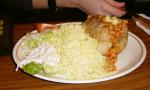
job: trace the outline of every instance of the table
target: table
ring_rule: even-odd
[[[31,76],[24,73],[20,70],[16,72],[15,71],[16,66],[11,55],[9,56],[1,56],[0,59],[0,90],[90,90],[88,89],[95,90],[137,90],[150,90],[150,43],[150,36],[148,35],[142,30],[136,26],[134,22],[130,19],[129,20],[129,31],[130,31],[142,39],[146,46],[147,50],[147,55],[145,60],[143,64],[138,68],[132,72],[126,75],[116,79],[102,82],[89,84],[65,84],[47,81],[36,78]],[[32,23],[27,23],[29,24],[15,24],[13,27],[13,44],[15,45],[16,42],[27,32],[29,32],[33,30]]]

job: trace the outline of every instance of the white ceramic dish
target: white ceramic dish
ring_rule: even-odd
[[[143,62],[146,56],[146,48],[142,40],[135,35],[133,33],[129,32],[128,41],[128,43],[125,49],[120,54],[118,57],[118,62],[115,64],[117,64],[118,70],[115,74],[108,77],[98,79],[90,80],[68,80],[53,78],[48,77],[40,75],[34,75],[35,77],[45,80],[57,82],[64,83],[72,83],[76,84],[87,83],[93,83],[105,81],[117,78],[125,75],[131,72],[140,66]],[[16,52],[17,52],[17,48],[18,48],[22,40],[22,37],[16,44],[14,47],[13,52],[13,57],[16,64],[18,64],[19,60],[18,60]]]

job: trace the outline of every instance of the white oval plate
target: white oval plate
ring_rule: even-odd
[[[128,43],[126,47],[120,54],[118,57],[118,60],[116,66],[117,64],[118,70],[114,75],[113,75],[103,78],[91,80],[68,80],[53,78],[48,77],[36,74],[37,75],[33,75],[36,77],[41,79],[55,82],[64,83],[72,83],[76,84],[87,83],[93,83],[105,81],[117,78],[127,74],[131,72],[140,66],[143,62],[146,56],[146,48],[142,40],[135,35],[133,33],[129,32],[128,41]],[[19,46],[22,40],[22,37],[16,44],[14,47],[13,52],[13,57],[16,64],[20,61],[18,59],[17,56],[17,49]]]

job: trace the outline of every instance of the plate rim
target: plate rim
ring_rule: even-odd
[[[147,52],[146,47],[143,41],[138,37],[134,34],[132,32],[128,31],[129,36],[130,36],[136,40],[141,47],[142,49],[142,53],[140,59],[135,65],[130,68],[129,69],[117,74],[111,75],[107,77],[97,79],[89,80],[68,80],[56,78],[54,78],[43,76],[38,74],[32,75],[30,75],[40,79],[54,82],[63,83],[78,84],[90,83],[94,83],[110,80],[115,79],[128,74],[135,70],[136,69],[144,62]],[[17,66],[17,64],[18,60],[16,52],[17,48],[21,42],[24,37],[24,36],[20,38],[15,45],[13,49],[13,60]]]

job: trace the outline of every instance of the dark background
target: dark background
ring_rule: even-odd
[[[29,11],[21,9],[12,9],[11,7],[5,6],[0,3],[0,14],[4,15],[5,16],[10,17],[13,21],[15,23],[20,23],[37,22],[53,22],[70,21],[82,21],[86,20],[87,15],[81,11],[77,9],[69,8],[71,9],[67,8],[60,8],[56,11],[51,11],[47,9],[48,10],[35,10]],[[126,3],[125,9],[130,13],[132,12],[137,13],[143,13],[149,16],[150,16],[150,0],[115,0],[118,1],[122,1]],[[130,18],[130,15],[126,14],[126,15],[121,18]]]
[[[34,11],[21,10],[17,9],[13,10],[2,7],[0,7],[0,14],[4,15],[5,16],[10,17],[12,19],[14,23],[22,23],[37,22],[54,22],[69,21],[84,21],[86,19],[87,15],[81,11],[77,9],[73,9],[72,7],[72,9],[66,8],[60,8],[56,11],[51,11],[47,9],[48,10],[32,10]]]

